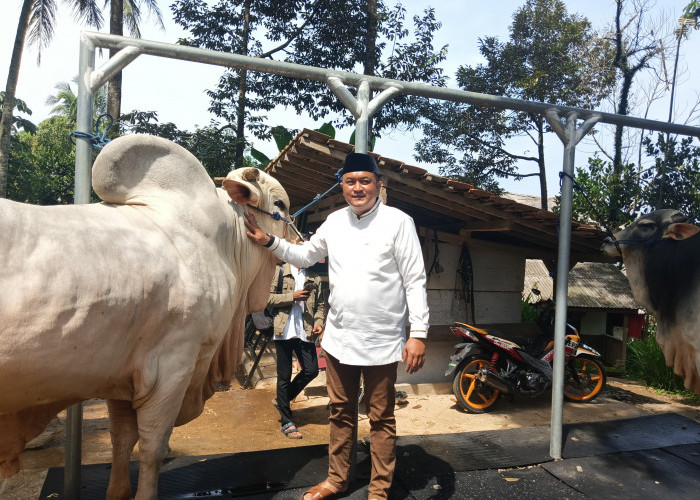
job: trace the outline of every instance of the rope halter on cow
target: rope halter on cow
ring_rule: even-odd
[[[290,220],[286,219],[279,214],[279,212],[269,212],[252,205],[247,205],[257,211],[265,214],[272,218],[273,220],[285,222],[295,233],[299,237],[301,241],[305,241],[305,239],[294,224],[295,219],[310,207],[325,197],[342,182],[341,167],[334,175],[337,180],[337,182],[322,194],[317,194],[312,201],[290,216]],[[285,230],[285,235],[282,237],[286,237],[286,227]]]
[[[294,224],[294,220],[295,216],[291,216],[289,220],[285,218],[278,212],[269,212],[258,207],[253,205],[248,204],[247,207],[251,208],[270,217],[271,218],[276,221],[281,221],[286,224],[284,233],[282,238],[286,238],[287,227],[291,227],[295,234],[299,237],[301,241],[306,241],[302,235],[299,231]]]

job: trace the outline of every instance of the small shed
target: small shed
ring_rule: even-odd
[[[402,373],[399,381],[418,382],[444,382],[444,370],[457,339],[449,328],[454,321],[467,322],[508,334],[521,334],[523,328],[531,327],[520,322],[526,259],[540,259],[554,269],[558,245],[558,219],[554,213],[481,190],[463,182],[448,179],[402,161],[370,152],[382,173],[384,186],[381,195],[384,202],[409,214],[414,220],[422,246],[428,275],[428,298],[431,314],[431,324],[426,367],[417,374],[408,378]],[[266,168],[266,172],[279,180],[290,196],[292,213],[311,203],[317,195],[330,189],[337,181],[335,175],[342,166],[346,156],[355,147],[306,128],[300,132]],[[605,234],[592,226],[572,223],[571,250],[571,265],[581,261],[610,261],[600,250]],[[339,186],[299,216],[297,226],[311,232],[324,221],[328,214],[346,205]]]
[[[640,338],[645,318],[645,313],[641,306],[635,302],[628,279],[616,265],[609,263],[579,262],[570,270],[568,278],[567,321],[577,328],[585,343],[601,352],[605,363],[616,366],[624,366],[626,358],[626,342],[628,338]],[[538,298],[531,292],[533,288],[540,291],[539,299],[546,300],[554,297],[552,276],[541,260],[527,260],[523,293],[523,299],[534,303]]]

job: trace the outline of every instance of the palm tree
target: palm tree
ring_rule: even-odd
[[[25,41],[39,48],[39,61],[41,54],[41,50],[50,43],[53,35],[57,0],[23,0],[7,81],[0,123],[0,197],[6,197],[6,177],[9,161],[10,137],[12,132],[13,112],[15,105],[16,89]],[[105,0],[104,7],[110,4],[110,33],[122,35],[124,22],[133,37],[140,37],[141,5],[145,6],[150,13],[154,15],[157,23],[163,28],[162,16],[156,0]],[[103,24],[103,18],[98,0],[63,0],[74,12],[75,17],[80,21],[99,30]],[[108,111],[115,119],[119,118],[121,101],[121,73],[110,82],[111,106]]]
[[[46,99],[45,104],[49,106],[53,106],[50,113],[55,116],[64,116],[74,123],[77,121],[77,104],[78,100],[77,95],[73,90],[70,83],[66,82],[60,82],[54,87],[57,91],[56,95],[51,95]],[[98,89],[94,96],[94,102],[93,106],[94,114],[94,119],[107,111],[106,87],[104,86]],[[78,76],[72,80],[77,88],[78,82]]]
[[[23,0],[8,74],[0,124],[0,197],[5,198],[7,191],[7,170],[9,162],[10,139],[12,131],[13,113],[15,106],[17,84],[24,46],[26,41],[39,47],[39,59],[41,54],[41,49],[49,44],[52,38],[55,20],[56,0]],[[87,24],[98,29],[102,26],[102,16],[92,0],[63,0],[73,8],[76,17]]]
[[[131,36],[135,38],[141,38],[140,26],[142,17],[141,10],[142,5],[146,7],[150,14],[152,14],[157,25],[164,30],[164,25],[162,19],[162,14],[159,8],[156,0],[105,0],[105,7],[109,1],[110,9],[110,34],[122,36],[125,23]],[[122,75],[120,71],[108,82],[107,111],[118,122],[121,112]],[[117,50],[112,49],[110,52],[110,57],[114,56]]]

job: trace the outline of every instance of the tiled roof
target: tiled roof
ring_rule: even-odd
[[[437,233],[440,240],[456,242],[483,241],[498,245],[517,246],[528,258],[555,258],[558,245],[558,219],[554,213],[478,189],[466,183],[445,178],[399,160],[385,157],[371,151],[384,177],[388,205],[399,208],[411,215],[418,226]],[[317,194],[324,193],[336,182],[335,174],[342,166],[346,155],[354,150],[354,146],[332,139],[328,136],[312,130],[303,129],[267,167],[266,171],[281,182],[290,196],[292,213],[311,202]],[[610,261],[600,250],[605,234],[591,226],[572,223],[571,256],[573,261]],[[329,213],[345,205],[340,188],[336,188],[331,194],[311,207],[306,213],[306,223],[312,227],[324,220]]]

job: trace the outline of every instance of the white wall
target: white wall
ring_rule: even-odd
[[[586,312],[581,318],[581,328],[579,333],[582,335],[602,335],[606,333],[607,312]]]
[[[499,249],[476,247],[470,247],[470,252],[474,277],[475,318],[471,318],[471,306],[465,302],[462,292],[462,283],[457,271],[461,251],[461,247],[451,244],[439,243],[439,261],[444,270],[441,274],[433,273],[428,277],[428,296],[432,325],[449,325],[456,321],[482,324],[497,323],[520,323],[521,295],[524,280],[525,260],[523,256],[516,253],[509,253]],[[429,255],[427,267],[431,265],[433,259]]]

